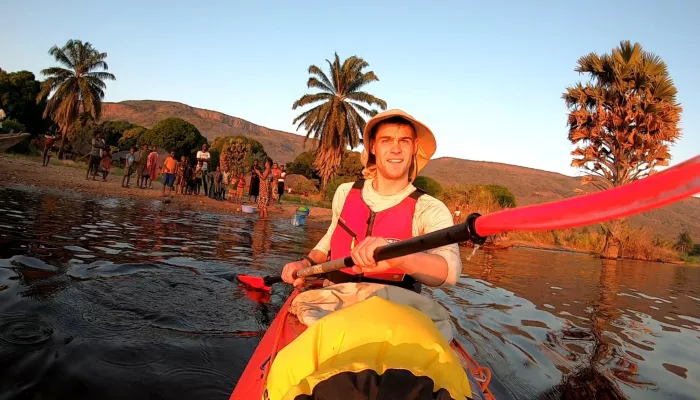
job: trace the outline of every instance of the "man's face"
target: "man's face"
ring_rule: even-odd
[[[374,154],[378,171],[383,177],[392,180],[396,180],[407,178],[413,157],[417,150],[417,142],[413,128],[409,124],[381,123],[377,127],[375,136],[371,143],[370,151]]]
[[[202,145],[202,151],[205,151],[206,153],[207,149],[207,144],[203,144],[205,145]]]
[[[175,152],[170,152],[170,157],[175,158]]]

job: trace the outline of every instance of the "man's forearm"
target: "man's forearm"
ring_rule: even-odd
[[[308,255],[311,259],[313,259],[316,264],[320,264],[327,261],[327,254],[319,250],[318,250],[313,249]]]
[[[442,285],[447,279],[449,270],[447,260],[441,256],[436,254],[422,253],[423,252],[409,255],[404,257],[402,262],[400,268],[417,280],[426,285],[434,287]]]

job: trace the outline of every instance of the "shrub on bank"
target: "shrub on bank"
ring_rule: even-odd
[[[460,208],[462,220],[468,215],[475,212],[483,215],[499,211],[505,208],[510,208],[516,205],[515,197],[507,188],[497,185],[455,185],[446,188],[439,197],[450,209]]]
[[[429,195],[435,197],[441,196],[444,190],[440,183],[433,179],[425,176],[417,176],[413,183],[414,186],[423,190]]]
[[[318,185],[318,181],[314,179],[309,179],[305,180],[298,180],[291,186],[293,193],[300,195],[306,196],[318,194],[319,192],[317,185]]]
[[[354,177],[340,176],[336,176],[330,180],[326,188],[324,195],[324,200],[331,202],[334,196],[337,189],[341,184],[349,182],[353,182],[357,179]]]

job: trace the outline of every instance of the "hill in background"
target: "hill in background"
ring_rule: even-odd
[[[195,125],[209,141],[221,136],[242,135],[256,140],[263,144],[267,153],[276,161],[283,163],[291,162],[303,150],[304,137],[296,134],[267,128],[236,117],[231,116],[215,111],[201,109],[175,102],[143,100],[103,104],[103,120],[124,120],[149,128],[161,120],[170,117],[181,118]],[[552,172],[495,162],[475,161],[446,157],[432,160],[422,174],[437,180],[444,186],[455,184],[497,184],[507,187],[516,196],[516,200],[520,206],[552,201],[574,196],[574,190],[580,187],[579,179]],[[648,226],[669,239],[675,238],[684,226],[688,227],[696,240],[700,240],[700,198],[691,198],[681,202],[631,218],[630,221],[633,226]],[[307,141],[306,150],[313,148],[313,141]]]
[[[303,149],[304,137],[296,134],[270,129],[239,118],[230,116],[219,112],[192,107],[181,103],[164,101],[140,100],[138,101],[125,101],[117,103],[103,103],[102,110],[102,120],[123,120],[149,128],[164,119],[171,117],[181,118],[195,125],[206,138],[211,142],[218,137],[239,135],[249,137],[260,142],[273,160],[282,163],[291,162]],[[313,148],[314,142],[310,139],[306,145],[307,150]]]

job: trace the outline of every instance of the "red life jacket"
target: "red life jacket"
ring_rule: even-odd
[[[377,213],[371,211],[362,198],[362,190],[365,181],[362,179],[355,182],[346,199],[336,228],[331,238],[331,254],[334,259],[343,258],[350,255],[352,248],[367,237],[372,236],[384,238],[390,242],[404,240],[413,237],[412,224],[417,200],[424,192],[419,188],[395,206]],[[359,274],[356,280],[361,281],[363,277],[375,280],[398,282],[409,280],[412,285],[416,280],[406,275],[403,270],[393,268],[380,273],[373,273]],[[351,275],[358,275],[352,271],[352,268],[343,268],[341,272]]]

